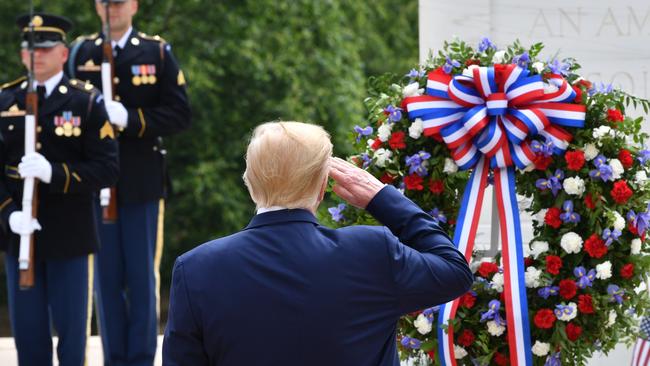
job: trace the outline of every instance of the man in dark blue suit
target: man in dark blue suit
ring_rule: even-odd
[[[249,225],[241,232],[203,244],[178,258],[174,268],[168,320],[163,347],[163,365],[261,366],[265,365],[356,366],[399,365],[396,343],[397,320],[406,313],[449,301],[465,293],[473,282],[473,276],[463,256],[431,217],[391,186],[385,186],[369,173],[331,155],[332,147],[327,133],[318,126],[294,122],[277,122],[260,125],[254,132],[247,153],[244,179],[258,210]],[[334,230],[320,225],[314,215],[326,188],[328,175],[335,181],[334,192],[354,206],[364,208],[385,226],[353,226]]]

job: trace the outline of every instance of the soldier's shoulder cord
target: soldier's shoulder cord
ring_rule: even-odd
[[[23,76],[19,78],[10,82],[0,85],[0,91],[2,91],[2,90],[14,87],[26,80],[28,78],[25,76]]]

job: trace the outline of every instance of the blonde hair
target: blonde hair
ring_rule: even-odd
[[[314,208],[318,205],[319,195],[322,183],[328,174],[328,161],[332,153],[332,147],[329,134],[320,126],[298,122],[268,122],[259,126],[253,131],[246,155],[246,169],[243,178],[251,197],[259,209],[263,207],[280,206],[288,208]]]

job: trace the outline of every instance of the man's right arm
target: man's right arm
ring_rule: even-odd
[[[166,326],[163,344],[163,366],[195,365],[200,366],[209,364],[207,356],[203,349],[202,338],[200,328],[197,323],[192,310],[184,273],[184,269],[182,261],[178,259],[175,264],[173,271],[168,317],[168,321]]]

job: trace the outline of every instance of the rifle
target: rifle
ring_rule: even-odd
[[[33,3],[34,2],[30,1],[30,15],[28,48],[30,55],[30,66],[28,72],[28,89],[26,97],[25,131],[24,144],[24,154],[35,153],[37,135],[36,130],[38,107],[38,96],[34,84],[34,27],[33,20],[34,16]],[[19,287],[26,290],[34,287],[34,232],[30,234],[25,234],[20,236],[19,259]],[[37,217],[38,201],[38,181],[34,178],[25,178],[23,187],[22,208],[23,212],[30,217],[30,221]]]
[[[105,19],[103,33],[104,33],[103,48],[103,58],[101,66],[102,90],[103,95],[106,100],[113,100],[114,80],[114,63],[113,52],[110,35],[110,27],[109,0],[102,0],[105,7]],[[115,223],[118,217],[117,204],[117,196],[115,187],[101,189],[100,194],[100,203],[102,207],[102,218],[104,223]],[[115,134],[116,133],[115,128],[113,128]]]

